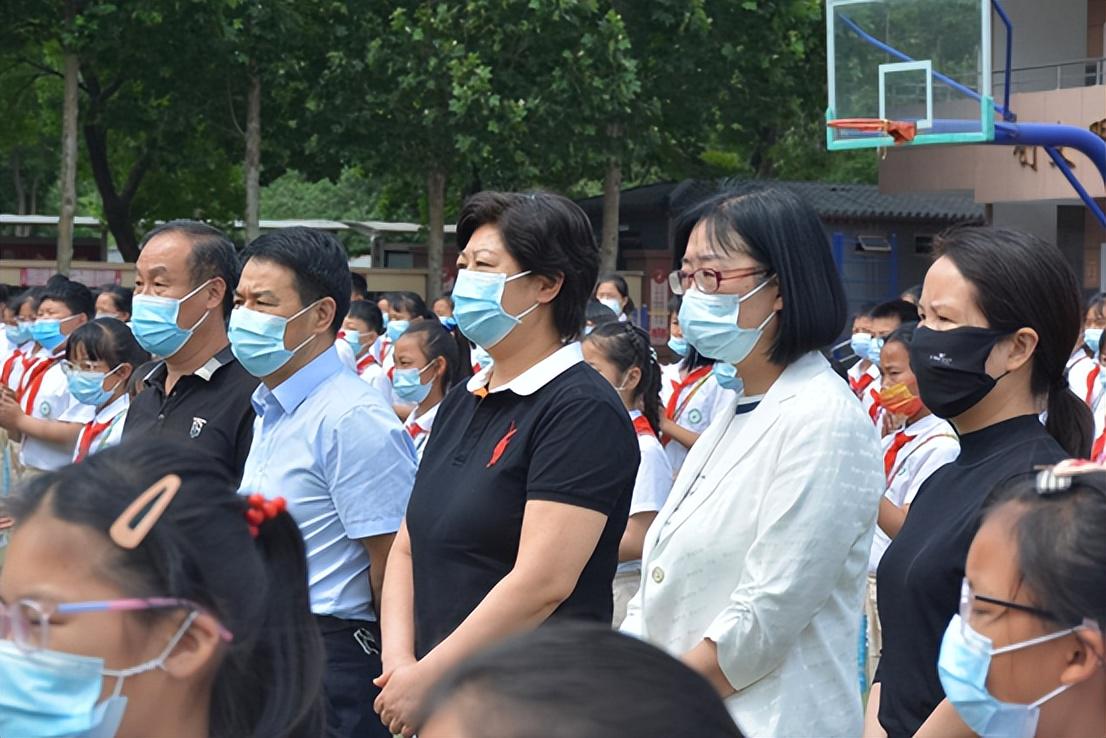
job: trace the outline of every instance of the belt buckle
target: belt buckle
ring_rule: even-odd
[[[362,627],[354,631],[353,636],[354,640],[360,645],[367,655],[374,656],[380,655],[380,651],[373,635],[368,629]]]

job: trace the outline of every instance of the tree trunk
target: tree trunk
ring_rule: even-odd
[[[600,274],[615,271],[617,265],[619,234],[619,220],[620,192],[622,180],[621,164],[617,157],[613,156],[608,160],[603,189],[603,202],[602,225],[600,248]]]
[[[106,131],[98,124],[87,124],[83,127],[90,166],[100,195],[108,227],[124,260],[130,262],[136,261],[138,254],[138,240],[130,215],[130,207],[137,189],[149,166],[150,156],[148,151],[141,156],[131,169],[127,183],[122,192],[116,190],[111,173],[108,151]]]
[[[40,185],[40,177],[36,175],[32,180],[29,198],[29,203],[27,211],[27,214],[33,215],[37,214],[37,195]]]
[[[57,253],[57,273],[69,275],[73,256],[73,230],[76,205],[76,184],[78,133],[78,87],[79,61],[75,52],[64,53],[63,61],[64,71],[63,123],[61,165],[59,189],[60,195],[60,208],[56,247]],[[67,14],[72,17],[71,3],[66,3],[71,8]]]
[[[21,168],[22,164],[18,148],[14,148],[11,152],[9,164],[12,177],[12,181],[16,198],[16,214],[23,215],[28,213],[26,204],[27,198],[27,194],[23,184]],[[16,226],[13,234],[17,237],[25,237],[30,235],[30,229],[26,226]]]
[[[428,259],[428,289],[427,300],[428,304],[442,293],[442,278],[444,239],[444,214],[446,177],[445,172],[433,167],[428,176],[427,187],[429,228],[427,249]]]
[[[246,225],[246,244],[250,243],[260,235],[260,187],[259,183],[260,173],[261,121],[261,81],[256,62],[251,60],[249,65],[250,69],[246,134],[245,175],[246,205],[245,221]]]

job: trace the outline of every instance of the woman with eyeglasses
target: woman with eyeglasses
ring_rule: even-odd
[[[946,738],[978,736],[1106,736],[1106,646],[1101,625],[1106,622],[1106,477],[1106,467],[1068,460],[1051,469],[1017,476],[996,489],[984,505],[981,524],[968,551],[957,613],[944,630],[937,667],[945,699],[916,735]]]
[[[920,307],[920,321],[910,346],[910,363],[923,404],[937,417],[949,420],[961,439],[958,460],[934,471],[918,491],[904,523],[879,562],[876,592],[882,630],[882,653],[867,707],[866,736],[913,736],[945,696],[937,668],[942,636],[950,619],[956,614],[969,546],[980,525],[983,502],[993,489],[1017,474],[1070,457],[1086,457],[1091,449],[1092,427],[1089,409],[1070,391],[1063,369],[1083,325],[1076,278],[1058,248],[1024,232],[982,227],[956,228],[935,240],[936,259],[926,275]],[[1041,424],[1040,413],[1047,408],[1047,423]]]
[[[585,307],[598,273],[598,250],[587,215],[572,201],[555,194],[481,192],[467,199],[458,217],[459,272],[453,292],[455,320],[465,337],[487,350],[494,361],[467,382],[451,389],[442,401],[421,462],[404,521],[389,555],[382,600],[382,690],[374,705],[385,727],[408,736],[418,731],[418,703],[435,681],[466,657],[514,633],[532,630],[550,620],[581,620],[610,625],[613,613],[612,584],[630,508],[639,455],[637,438],[625,406],[609,382],[585,363],[579,339],[585,325]]]
[[[845,324],[845,299],[824,233],[814,210],[786,190],[748,189],[719,195],[697,206],[683,218],[678,232],[685,247],[682,265],[671,286],[684,295],[679,317],[684,337],[698,352],[716,359],[736,379],[737,391],[726,408],[691,450],[664,505],[645,536],[641,584],[621,629],[662,647],[706,677],[723,698],[737,725],[748,735],[856,736],[863,723],[855,668],[860,619],[856,612],[866,585],[866,568],[883,480],[878,435],[851,392],[818,350],[834,342]]]
[[[325,732],[322,696],[323,651],[317,627],[308,607],[306,563],[298,527],[277,500],[239,497],[225,473],[188,449],[169,444],[136,442],[88,457],[84,462],[33,478],[5,506],[16,522],[0,580],[0,735],[5,737],[92,736],[99,738],[192,738],[196,736],[263,738],[316,738]]]

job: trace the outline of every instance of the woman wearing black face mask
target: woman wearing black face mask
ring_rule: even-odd
[[[877,578],[878,603],[883,631],[882,656],[869,700],[865,736],[913,736],[944,699],[936,667],[941,637],[957,610],[967,551],[981,520],[981,506],[990,491],[1010,477],[1072,456],[1087,457],[1093,430],[1089,411],[1069,389],[1064,376],[1065,363],[1082,327],[1077,281],[1059,250],[1033,236],[1008,230],[973,227],[952,230],[937,241],[938,258],[928,272],[919,308],[921,319],[909,353],[923,403],[936,415],[950,420],[962,438],[959,459],[933,473],[919,492],[904,525],[880,562]],[[950,709],[947,703],[933,717],[936,722]],[[1048,422],[1042,426],[1038,415],[1046,408]]]

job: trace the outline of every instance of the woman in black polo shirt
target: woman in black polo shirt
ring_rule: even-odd
[[[494,364],[446,395],[416,480],[404,525],[398,534],[389,559],[382,604],[383,666],[377,712],[393,732],[412,733],[415,710],[425,690],[444,672],[475,651],[516,632],[533,629],[551,617],[611,622],[613,580],[639,458],[636,436],[619,398],[606,380],[584,363],[577,339],[584,324],[585,305],[598,275],[598,251],[587,215],[568,199],[550,194],[484,193],[466,201],[457,224],[460,272],[453,293],[455,318],[465,335],[492,355]]]

